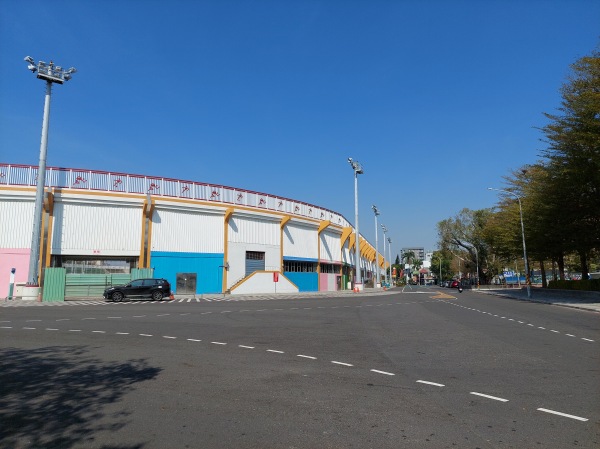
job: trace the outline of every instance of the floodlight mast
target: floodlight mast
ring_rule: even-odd
[[[362,281],[360,259],[360,240],[358,214],[358,174],[363,174],[364,172],[362,167],[358,161],[355,161],[350,157],[348,161],[354,172],[355,213],[355,265],[356,269],[355,286],[359,290],[363,290]]]
[[[34,217],[28,275],[27,282],[27,286],[34,287],[39,287],[39,265],[40,251],[41,225],[43,210],[43,200],[45,183],[46,165],[46,157],[47,151],[51,93],[53,83],[61,84],[71,79],[71,75],[77,71],[72,67],[66,70],[59,66],[55,66],[52,61],[48,64],[40,60],[36,65],[32,57],[28,56],[23,59],[29,64],[28,69],[37,74],[37,78],[46,81],[46,88],[40,150],[40,154],[37,178]]]
[[[378,241],[378,220],[377,218],[380,214],[376,205],[372,205],[372,209],[374,213],[375,217],[375,227],[376,235],[375,233],[376,247],[376,278],[375,287],[379,288],[380,286],[381,279],[380,272],[379,260]]]

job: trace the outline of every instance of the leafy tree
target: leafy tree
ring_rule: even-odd
[[[564,245],[566,251],[576,251],[580,256],[582,274],[585,280],[588,276],[588,260],[593,251],[600,248],[600,52],[596,50],[591,55],[581,58],[571,66],[572,72],[567,81],[561,88],[562,102],[557,114],[544,114],[550,122],[542,128],[548,146],[542,153],[548,173],[546,192],[551,194],[554,217],[561,217],[560,230],[565,237]]]

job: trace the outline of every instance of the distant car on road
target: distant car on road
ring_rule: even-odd
[[[171,293],[171,288],[170,284],[167,280],[160,278],[150,278],[146,279],[136,279],[125,285],[113,286],[106,289],[103,294],[104,298],[117,302],[121,301],[125,298],[151,298],[154,300],[161,300],[165,297],[170,297]]]

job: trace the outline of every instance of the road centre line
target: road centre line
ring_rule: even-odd
[[[249,349],[253,349],[256,347],[243,345],[237,345],[241,348]]]
[[[285,352],[283,351],[269,349],[267,349],[266,352],[279,353],[283,354]]]
[[[569,334],[565,334],[566,336],[571,337],[577,337],[575,335]]]
[[[315,360],[318,358],[316,357],[306,355],[298,354],[297,357],[305,358],[313,360]]]
[[[69,319],[58,319],[55,321],[67,321],[71,319]]]
[[[96,320],[96,318],[90,318],[92,317],[88,318],[82,318],[82,320]]]
[[[196,342],[201,342],[202,340],[197,339],[193,339],[189,338],[186,340]]]
[[[227,345],[227,343],[221,342],[212,341],[211,343],[213,344],[220,345]]]
[[[120,319],[123,317],[110,316],[108,317],[106,318],[108,319]]]
[[[507,402],[510,400],[506,399],[497,397],[484,394],[475,392],[470,392],[470,394],[479,396],[490,399],[502,402]]]
[[[146,315],[140,315],[136,316],[133,316],[133,318],[137,318],[146,317]]]
[[[29,320],[26,320],[26,322],[39,322],[43,320],[40,319],[33,319]]]
[[[46,328],[46,330],[53,331],[57,331],[60,329],[52,328]]]
[[[439,387],[443,387],[446,385],[442,384],[428,381],[420,380],[415,381],[418,383],[420,383],[435,386]]]
[[[155,315],[158,317],[159,316],[169,316],[170,314],[171,313],[168,313],[164,314],[159,314]]]
[[[178,337],[170,336],[163,336],[163,338],[170,339],[175,339]]]
[[[95,330],[93,331],[91,332],[93,333],[106,333],[105,331]]]
[[[21,329],[28,330],[34,330],[37,328],[29,327],[24,327]]]
[[[139,336],[151,337],[154,335],[148,334],[144,334],[140,333]]]
[[[585,422],[589,420],[587,418],[579,417],[577,416],[564,413],[543,408],[539,408],[536,410],[565,417]]]
[[[590,339],[586,338],[582,338],[582,340],[589,341],[590,342],[594,342],[595,340]]]
[[[129,335],[129,333],[119,332],[114,333],[117,335]]]
[[[69,330],[69,332],[81,332],[81,330],[79,329],[73,329]]]
[[[369,371],[373,372],[390,376],[395,376],[395,374],[393,373],[377,370],[376,369],[372,369]]]
[[[335,361],[331,361],[331,363],[344,366],[353,367],[354,365],[347,363]]]

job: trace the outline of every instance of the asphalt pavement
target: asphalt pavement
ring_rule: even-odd
[[[411,287],[364,294],[214,298],[181,298],[167,302],[135,301],[119,303],[94,302],[38,303],[36,307],[12,305],[0,308],[0,447],[33,447],[146,449],[172,447],[209,448],[569,448],[596,448],[600,446],[600,373],[600,324],[597,313],[470,291]]]

